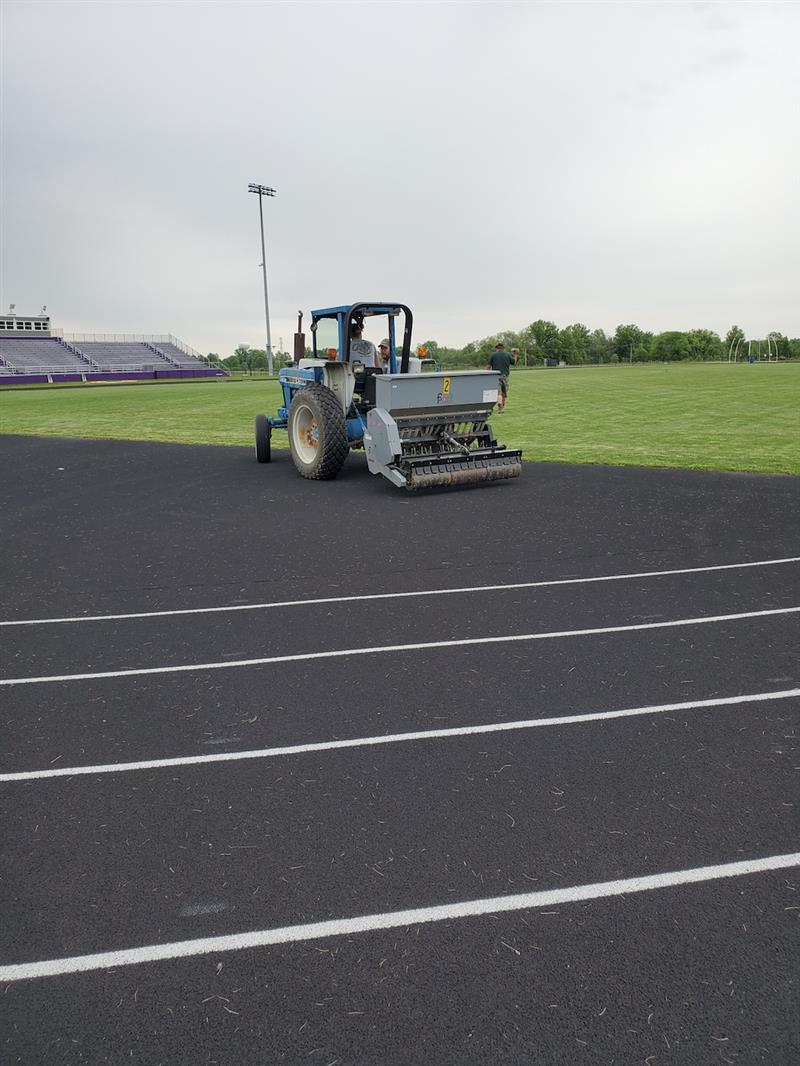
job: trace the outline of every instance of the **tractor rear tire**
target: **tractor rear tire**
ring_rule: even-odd
[[[257,414],[255,418],[255,452],[258,463],[269,463],[271,460],[271,436],[272,428],[270,422],[264,414]]]
[[[339,401],[332,391],[320,383],[314,383],[296,392],[292,400],[288,417],[288,433],[290,450],[295,467],[302,477],[315,480],[327,480],[335,478],[343,466],[349,450],[345,419]]]

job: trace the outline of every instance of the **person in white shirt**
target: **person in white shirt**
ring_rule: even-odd
[[[374,367],[378,365],[377,360],[377,353],[375,345],[370,341],[362,339],[363,325],[355,321],[351,324],[350,363],[359,362],[364,366]]]

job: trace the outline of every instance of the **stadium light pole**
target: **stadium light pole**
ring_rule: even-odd
[[[263,279],[266,323],[268,373],[271,377],[273,373],[273,354],[272,350],[268,298],[264,233],[262,196],[274,197],[276,193],[274,189],[258,183],[249,183],[248,192],[257,194],[259,198],[260,232],[261,236]]]

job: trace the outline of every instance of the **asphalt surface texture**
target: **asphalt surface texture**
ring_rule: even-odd
[[[0,967],[0,1063],[358,1064],[791,1063],[800,1062],[800,865],[679,881],[678,872],[795,855],[799,850],[800,597],[799,478],[527,463],[519,480],[412,496],[367,473],[363,454],[353,453],[335,482],[300,479],[284,451],[260,466],[249,449],[0,437],[1,577],[0,688],[2,861]],[[497,910],[483,900],[600,885],[593,895]],[[463,915],[382,925],[370,916],[468,903]],[[232,947],[213,938],[288,929],[284,942]],[[657,874],[667,881],[613,893],[601,886]],[[297,932],[320,922],[346,923],[327,935]],[[54,971],[33,977],[13,967],[52,962]],[[143,962],[112,954],[152,948]],[[105,959],[82,971],[80,960],[98,953]]]

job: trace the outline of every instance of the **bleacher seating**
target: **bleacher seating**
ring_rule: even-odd
[[[199,356],[173,335],[93,334],[62,334],[58,332],[51,336],[3,335],[0,331],[0,377],[4,384],[37,381],[115,380],[119,377],[139,380],[149,378],[154,379],[219,376],[220,370],[207,367]]]
[[[153,349],[140,342],[115,342],[95,341],[89,342],[81,341],[72,343],[101,368],[118,369],[140,369],[144,367],[151,367],[157,370],[166,368],[173,365],[165,358],[156,353]]]
[[[199,360],[191,356],[173,344],[168,342],[159,342],[156,346],[160,352],[162,352],[177,363],[181,367],[190,368],[199,367],[203,365]]]
[[[0,373],[7,372],[12,368],[21,373],[32,373],[38,371],[58,371],[62,372],[87,371],[92,369],[90,364],[71,351],[56,338],[0,337],[0,355],[6,367],[0,366]]]

